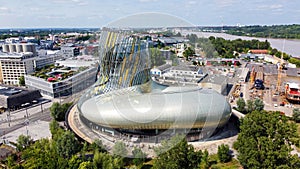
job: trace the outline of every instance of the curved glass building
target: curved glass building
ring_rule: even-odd
[[[218,128],[223,126],[229,119],[231,115],[231,108],[225,97],[213,90],[209,89],[203,89],[196,86],[185,87],[161,85],[152,80],[150,76],[151,61],[147,41],[138,36],[131,34],[127,31],[123,31],[104,28],[101,33],[100,42],[100,72],[99,79],[93,87],[81,97],[77,105],[81,120],[88,126],[94,129],[114,135],[128,134],[132,136],[148,136],[167,135],[177,133],[184,133],[184,134],[205,132],[203,135],[190,140],[202,138],[206,135],[210,135]]]

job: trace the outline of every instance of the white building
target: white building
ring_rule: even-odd
[[[33,56],[31,52],[27,53],[11,53],[13,54],[5,53],[0,53],[0,82],[7,85],[18,85],[19,83],[19,79],[20,77],[26,75],[24,74],[32,73],[34,70],[34,61]]]
[[[65,57],[71,57],[78,56],[80,52],[79,48],[71,46],[72,45],[65,45],[67,46],[62,46],[61,48],[61,52],[64,58]]]
[[[83,90],[95,83],[97,75],[98,67],[96,62],[90,62],[73,60],[69,59],[68,62],[64,62],[67,64],[63,64],[63,62],[58,62],[59,66],[63,66],[68,67],[70,68],[69,72],[72,71],[72,76],[62,80],[58,80],[54,82],[48,80],[43,78],[36,77],[32,75],[25,75],[25,83],[28,88],[33,89],[38,89],[43,94],[52,97],[58,97],[73,94]],[[56,70],[53,72],[48,72],[48,74],[51,73],[68,72],[68,70]],[[86,69],[79,70],[84,67],[86,67]],[[72,60],[73,62],[75,63],[71,64]]]
[[[162,77],[162,75],[170,70],[172,66],[169,64],[166,64],[159,66],[151,69],[150,71],[152,75],[156,75],[157,76]]]

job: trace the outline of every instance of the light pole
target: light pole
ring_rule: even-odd
[[[43,113],[43,109],[42,104],[44,103],[41,103],[41,113]]]

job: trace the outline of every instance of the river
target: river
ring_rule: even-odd
[[[232,35],[224,33],[219,33],[201,32],[196,32],[186,31],[182,31],[183,36],[184,35],[191,34],[195,34],[199,37],[202,37],[207,38],[211,36],[217,37],[221,37],[228,40],[240,39],[245,40],[249,40],[256,39],[260,41],[263,41],[268,40],[270,43],[272,48],[275,48],[279,50],[279,51],[283,51],[286,53],[291,55],[295,57],[300,57],[300,40],[296,40],[286,39],[284,43],[284,39],[263,38],[251,37],[244,36],[240,36]]]

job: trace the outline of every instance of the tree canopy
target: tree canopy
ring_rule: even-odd
[[[25,86],[25,80],[24,76],[20,76],[19,81],[19,85],[21,86]]]
[[[246,103],[244,99],[242,98],[238,98],[237,103],[237,110],[241,112],[241,113],[245,113],[246,109]]]
[[[126,148],[126,147],[125,143],[121,141],[117,141],[114,146],[113,149],[113,153],[115,156],[124,157],[127,155],[128,151]]]
[[[292,25],[280,25],[264,26],[258,25],[239,27],[235,27],[227,31],[227,33],[235,35],[244,36],[260,37],[269,38],[287,38],[300,39],[300,25],[294,24]]]
[[[69,131],[66,131],[58,138],[57,139],[56,145],[57,151],[60,156],[69,158],[74,154],[80,150],[80,146],[79,143],[75,137],[74,134]]]
[[[291,155],[291,145],[295,143],[298,138],[296,131],[296,127],[294,123],[288,121],[288,118],[280,114],[280,112],[276,112],[256,111],[256,110],[251,113],[247,114],[244,119],[241,119],[240,130],[237,140],[234,145],[238,152],[239,153],[238,158],[241,164],[246,168],[300,168],[300,161],[295,159],[295,157]]]
[[[228,145],[221,144],[223,145],[218,146],[218,150],[217,154],[219,159],[222,163],[229,162],[231,159],[231,155],[229,153],[231,152],[229,152],[230,150]]]
[[[295,108],[294,110],[293,108],[293,113],[292,118],[295,122],[299,123],[300,121],[300,109],[299,108]]]
[[[174,136],[171,140],[165,141],[162,142],[162,146],[156,149],[155,148],[156,153],[158,156],[155,160],[153,168],[162,169],[170,169],[187,168],[191,169],[195,168],[199,168],[199,163],[200,165],[202,155],[202,151],[195,151],[193,146],[192,145],[188,145],[187,141],[181,136],[176,135],[178,136]]]
[[[70,106],[74,103],[70,102],[72,103],[67,103],[61,104],[57,102],[55,102],[55,104],[54,102],[50,108],[50,112],[52,117],[57,121],[64,121],[65,119],[65,115]]]

